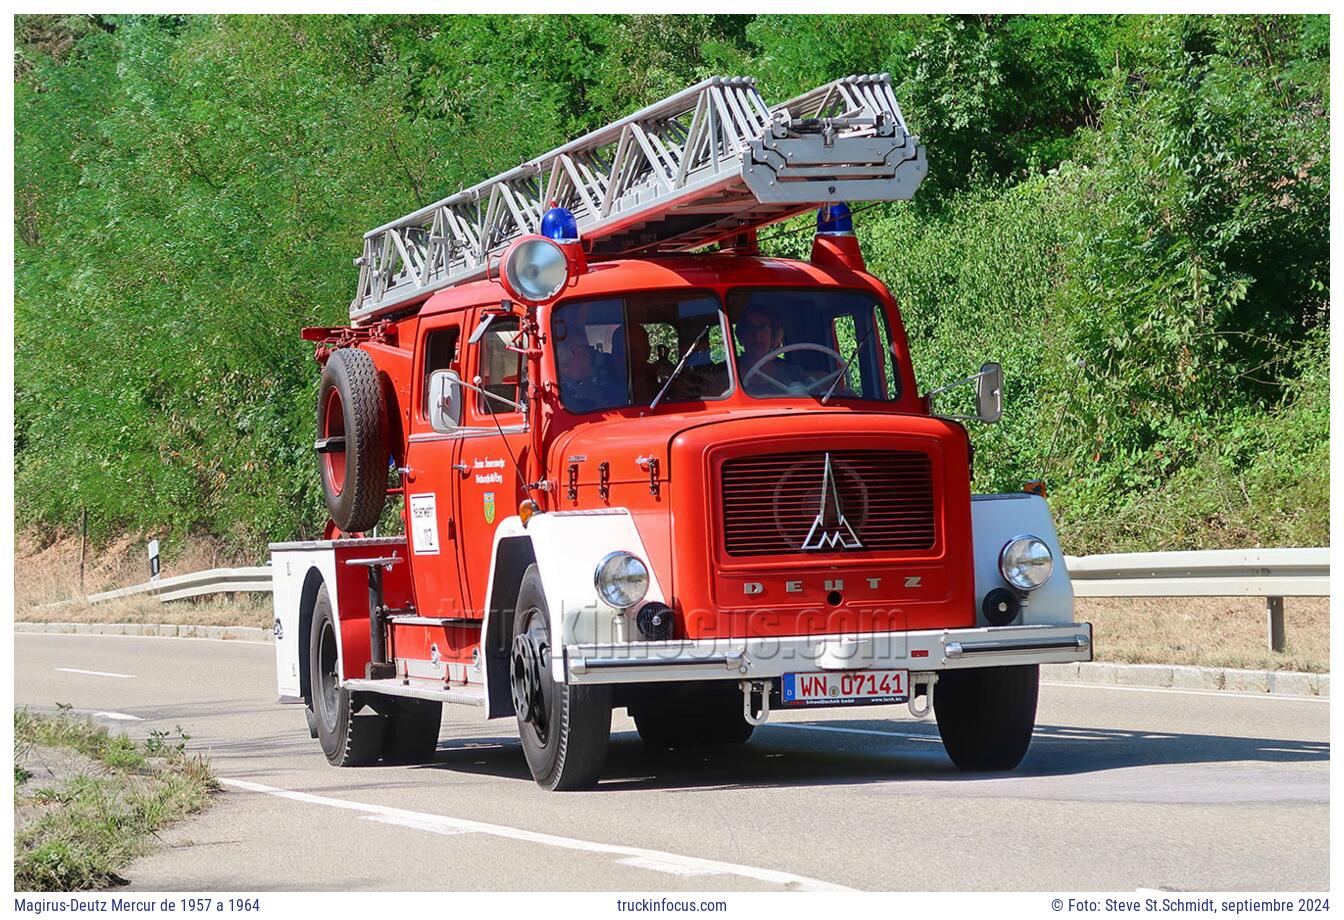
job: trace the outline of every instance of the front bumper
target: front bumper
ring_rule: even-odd
[[[606,684],[675,681],[775,678],[789,672],[870,669],[907,669],[915,673],[991,666],[1078,662],[1092,660],[1091,624],[1074,624],[965,628],[888,633],[626,643],[566,646],[564,650],[565,679],[573,684]]]

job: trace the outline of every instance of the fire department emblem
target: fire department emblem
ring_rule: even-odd
[[[489,524],[494,523],[496,514],[495,492],[491,491],[486,491],[483,496],[484,512],[485,521]]]
[[[863,545],[846,519],[832,468],[831,457],[828,452],[825,456],[819,511],[802,545],[802,550],[839,549],[861,549]]]

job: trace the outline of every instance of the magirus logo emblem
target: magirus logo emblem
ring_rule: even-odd
[[[802,545],[802,550],[843,549],[862,549],[863,545],[846,519],[832,468],[831,457],[827,452],[825,459],[819,511]]]

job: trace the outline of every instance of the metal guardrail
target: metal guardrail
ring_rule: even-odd
[[[1077,597],[1266,597],[1269,649],[1281,652],[1285,647],[1283,601],[1284,597],[1328,597],[1330,593],[1329,548],[1273,548],[1265,549],[1109,554],[1064,558]],[[229,592],[270,592],[273,588],[270,566],[214,569],[176,576],[88,596],[89,604],[147,593],[165,602]]]
[[[225,568],[207,570],[165,578],[111,591],[89,595],[86,600],[92,604],[115,599],[145,594],[156,596],[163,602],[188,599],[217,593],[262,591],[269,592],[273,590],[272,571],[269,566]]]
[[[1329,548],[1271,548],[1265,549],[1110,554],[1065,558],[1076,597],[1266,597],[1267,640],[1270,651],[1285,650],[1284,597],[1328,597],[1330,593]]]

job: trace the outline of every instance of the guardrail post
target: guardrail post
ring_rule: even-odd
[[[1269,650],[1275,652],[1282,652],[1286,649],[1284,614],[1284,601],[1282,597],[1267,597],[1268,631]]]

